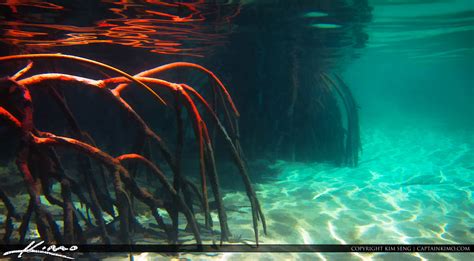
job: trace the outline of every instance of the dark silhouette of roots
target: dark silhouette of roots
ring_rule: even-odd
[[[344,164],[350,166],[354,167],[358,165],[359,153],[361,150],[360,131],[358,112],[358,107],[350,89],[340,76],[336,75],[335,76],[331,76],[325,73],[321,73],[321,79],[323,86],[330,91],[333,87],[340,98],[341,99],[345,109],[347,118],[347,125],[345,146],[344,157]]]
[[[19,242],[24,242],[30,221],[34,216],[37,229],[42,239],[50,243],[88,243],[86,234],[96,230],[103,243],[119,242],[133,244],[131,234],[140,227],[134,209],[135,201],[141,202],[148,207],[158,226],[166,235],[169,242],[174,243],[178,242],[179,213],[184,214],[188,230],[193,234],[196,244],[202,244],[201,228],[196,219],[193,204],[199,204],[204,213],[204,229],[212,229],[207,185],[210,184],[219,219],[221,243],[228,240],[231,235],[220,188],[214,153],[215,145],[209,134],[208,126],[213,126],[220,134],[244,183],[251,208],[256,244],[258,244],[258,221],[262,222],[264,233],[266,229],[265,218],[242,159],[237,122],[239,113],[227,89],[214,73],[199,65],[188,63],[174,63],[148,70],[133,76],[106,64],[80,57],[58,54],[31,54],[0,57],[0,62],[24,60],[30,61],[26,67],[11,77],[0,80],[0,123],[18,132],[21,142],[16,157],[16,165],[23,177],[30,199],[28,207],[21,219]],[[86,88],[94,88],[123,112],[130,124],[135,125],[142,132],[136,144],[139,151],[144,152],[112,156],[98,147],[88,133],[81,130],[60,89],[67,87],[69,83]],[[123,90],[130,87],[132,83],[143,87],[163,104],[167,106],[173,105],[177,121],[177,144],[173,153],[162,138],[148,126],[146,122],[121,95]],[[33,100],[29,91],[51,81],[63,84],[45,87],[66,119],[69,137],[39,131],[34,124]],[[38,73],[28,77],[23,77],[33,66],[33,61],[59,59],[95,66],[101,71],[116,73],[119,77],[96,80],[63,73]],[[210,89],[217,101],[211,105],[191,86],[169,82],[152,76],[177,68],[196,69],[208,75],[211,82]],[[183,111],[188,114],[198,146],[200,189],[183,175],[181,168],[184,143],[184,124]],[[137,181],[137,165],[143,165],[149,174],[160,182],[165,197],[158,196],[150,191],[150,187],[140,185]],[[67,150],[75,151],[80,175],[84,182],[79,184],[63,167],[59,153]],[[12,220],[21,218],[8,197],[0,187],[0,198],[7,208],[6,229],[3,242],[10,243],[13,229]],[[145,149],[149,144],[158,148],[172,173],[171,182]],[[63,226],[61,230],[48,207],[40,200],[43,195],[49,202],[62,208]],[[52,194],[51,185],[54,181],[60,184],[61,192],[59,199]],[[167,210],[172,223],[167,225],[158,208]],[[87,208],[86,216],[74,205],[74,200]],[[119,225],[118,234],[109,228],[117,221]],[[114,218],[112,222],[107,223],[104,217],[105,212]],[[108,183],[112,184],[113,190],[108,188]],[[211,120],[209,125],[203,118]],[[92,168],[98,164],[101,168]]]

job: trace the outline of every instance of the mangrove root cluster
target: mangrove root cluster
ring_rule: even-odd
[[[19,213],[5,192],[0,187],[0,197],[6,207],[7,213],[3,243],[13,242],[12,236],[14,219],[21,222],[18,233],[20,243],[24,243],[28,228],[33,219],[41,238],[47,242],[64,244],[89,243],[87,235],[92,230],[97,231],[103,243],[133,243],[132,232],[140,228],[134,207],[138,201],[147,206],[156,224],[171,243],[178,243],[179,212],[186,218],[187,230],[191,232],[197,244],[202,244],[202,229],[212,230],[207,184],[210,184],[219,222],[221,243],[231,236],[220,188],[214,153],[214,141],[209,132],[209,125],[220,134],[243,181],[250,204],[256,243],[258,243],[260,221],[266,234],[265,218],[241,156],[237,121],[239,114],[225,86],[211,71],[197,64],[178,62],[151,69],[133,76],[103,63],[79,57],[59,54],[31,54],[0,57],[0,62],[17,61],[29,61],[27,66],[14,75],[0,80],[0,123],[10,129],[20,141],[16,156],[16,165],[24,180],[29,197],[26,213]],[[61,90],[70,86],[91,88],[102,95],[106,101],[123,112],[129,124],[136,126],[140,132],[135,152],[121,155],[112,155],[97,146],[91,135],[81,129]],[[124,90],[133,86],[143,88],[161,103],[172,108],[176,117],[176,144],[173,151],[121,95]],[[94,67],[105,74],[111,73],[119,75],[98,80],[57,72],[27,74],[38,60],[65,60]],[[188,68],[197,70],[207,75],[211,81],[210,91],[215,99],[211,104],[195,89],[187,84],[169,82],[153,76],[178,68]],[[190,119],[198,150],[200,185],[196,185],[182,173],[185,126],[185,119]],[[50,115],[50,119],[35,119],[31,90],[40,87],[47,88],[47,92],[63,115]],[[51,119],[63,116],[67,123],[67,137],[37,129],[34,122]],[[162,193],[154,193],[149,186],[140,185],[137,180],[139,164],[161,184]],[[64,166],[64,157],[60,154],[68,150],[76,152],[78,171],[71,174]],[[150,146],[159,150],[172,175],[167,176],[150,155]],[[42,198],[62,209],[62,221],[54,217]],[[204,213],[204,224],[198,224],[193,204],[198,205]],[[168,224],[158,209],[167,211],[172,224]],[[60,184],[60,195],[53,195],[52,184]],[[110,224],[117,222],[119,229],[113,233],[109,228]],[[86,207],[87,216],[77,208],[77,202]],[[114,221],[105,221],[105,214],[112,216]],[[58,224],[59,220],[63,222],[62,230]],[[52,82],[61,83],[53,86]]]
[[[298,0],[288,1],[274,0],[272,1],[256,1],[248,8],[244,8],[232,22],[241,29],[229,36],[229,47],[219,52],[215,64],[222,65],[224,76],[227,72],[229,84],[240,86],[233,93],[243,116],[240,121],[242,135],[240,140],[248,158],[269,161],[276,159],[300,162],[326,162],[341,166],[356,166],[360,151],[357,110],[350,90],[337,76],[346,71],[351,61],[358,58],[361,50],[367,43],[369,35],[366,29],[372,18],[372,8],[368,1]],[[335,28],[323,28],[325,23],[332,24]],[[328,77],[332,79],[332,83],[326,81]],[[229,67],[233,70],[225,72]]]

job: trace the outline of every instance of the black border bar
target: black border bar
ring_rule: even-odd
[[[147,245],[101,245],[92,244],[88,245],[60,245],[69,249],[72,246],[78,246],[74,252],[85,253],[139,253],[144,252],[167,253],[172,253],[187,252],[191,253],[222,252],[253,252],[257,253],[266,252],[284,253],[293,252],[298,252],[302,253],[309,252],[473,252],[474,248],[474,244],[450,244],[446,245],[422,244],[413,244],[409,245],[397,244],[388,244],[340,245],[318,244],[307,245],[301,244],[260,244],[259,246],[242,244],[208,245]],[[25,249],[26,245],[0,245],[0,252]]]

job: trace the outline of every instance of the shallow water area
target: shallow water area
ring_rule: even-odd
[[[278,161],[270,165],[271,173],[261,173],[270,176],[272,181],[256,185],[257,193],[267,213],[269,234],[262,237],[262,244],[468,244],[474,241],[474,220],[472,212],[474,202],[472,197],[474,172],[472,158],[474,146],[472,133],[460,132],[448,133],[438,130],[411,127],[395,130],[380,126],[367,131],[363,134],[364,150],[364,159],[357,168],[336,168],[329,164],[313,163],[309,164]],[[216,253],[215,256],[191,254],[183,254],[179,257],[195,260],[277,260],[298,258],[305,260],[470,260],[470,253],[405,253],[401,254],[387,253],[266,253],[255,254],[235,253]],[[238,212],[229,212],[229,223],[240,224],[231,230],[233,234],[251,242],[253,234],[247,215],[242,215]],[[227,193],[223,199],[231,205],[245,205],[245,193]],[[154,258],[156,254],[142,254],[139,258]],[[248,211],[248,207],[242,207],[240,211]]]
[[[473,260],[472,253],[450,252],[419,252],[409,249],[410,244],[449,245],[474,244],[474,30],[474,1],[468,0],[342,0],[116,1],[0,1],[0,245],[44,239],[49,242],[87,244],[217,244],[221,241],[230,244],[289,245],[293,244],[342,245],[395,244],[407,245],[406,253],[373,252],[329,253],[230,252],[226,253],[133,253],[133,260]],[[96,258],[107,260],[131,260],[125,248],[116,253],[98,253]],[[80,255],[76,258],[87,260],[90,256]]]

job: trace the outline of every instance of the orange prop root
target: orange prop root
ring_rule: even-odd
[[[32,62],[29,62],[27,66],[21,70],[17,72],[14,76],[11,77],[12,80],[16,80],[26,73],[32,68],[33,64]]]
[[[151,69],[140,73],[134,76],[151,76],[155,74],[161,73],[169,70],[183,67],[194,68],[202,71],[209,75],[211,78],[215,80],[221,89],[222,92],[224,93],[236,116],[239,117],[240,115],[227,89],[222,82],[213,72],[202,66],[197,64],[186,62],[175,62]],[[121,92],[128,85],[122,84],[116,88],[116,92]]]
[[[213,91],[217,92],[225,109],[228,103],[234,112],[235,123],[226,110],[226,115],[231,127],[236,124],[239,113],[227,89],[214,73],[200,65],[182,62],[165,65],[132,76],[111,66],[92,60],[74,56],[58,54],[36,54],[0,57],[0,62],[12,60],[65,59],[96,66],[120,74],[120,77],[97,80],[61,73],[48,73],[38,74],[19,80],[33,65],[30,63],[8,80],[20,93],[26,103],[12,111],[1,103],[10,99],[9,94],[5,97],[0,97],[0,119],[22,131],[22,147],[18,155],[18,166],[24,175],[31,199],[30,207],[20,230],[23,239],[32,210],[40,217],[37,224],[42,237],[49,242],[62,240],[52,217],[38,199],[40,192],[35,189],[35,180],[28,168],[28,157],[32,152],[29,147],[46,148],[51,151],[56,147],[70,148],[99,162],[108,168],[114,185],[116,201],[112,203],[119,209],[118,217],[120,221],[120,238],[123,242],[130,243],[132,239],[129,234],[135,219],[132,209],[132,199],[136,198],[148,206],[160,227],[166,231],[172,242],[177,242],[178,226],[173,226],[171,231],[155,209],[167,205],[160,199],[156,198],[144,188],[140,187],[122,163],[130,161],[142,163],[156,176],[166,192],[171,196],[175,210],[167,209],[171,214],[179,211],[184,214],[198,244],[202,243],[197,223],[191,210],[192,198],[182,196],[181,186],[189,187],[189,181],[180,176],[180,152],[173,156],[162,138],[156,134],[126,100],[121,97],[121,92],[132,82],[145,88],[162,103],[167,103],[150,86],[159,87],[174,94],[177,117],[180,118],[181,105],[185,108],[190,119],[198,145],[199,155],[199,171],[201,179],[202,200],[200,193],[195,193],[203,205],[206,227],[210,227],[210,220],[207,191],[207,177],[209,179],[216,202],[221,230],[221,242],[228,240],[230,233],[220,191],[212,141],[205,121],[202,116],[194,99],[202,105],[224,138],[245,185],[252,210],[252,216],[256,242],[258,245],[258,220],[262,221],[264,231],[266,234],[266,224],[264,216],[237,147],[239,139],[232,129],[235,140],[229,136],[217,113],[195,89],[185,84],[177,84],[148,76],[177,68],[185,67],[197,69],[207,74],[214,80],[218,87],[213,87]],[[174,174],[174,188],[156,164],[139,154],[127,154],[114,158],[97,147],[76,139],[36,131],[33,121],[32,101],[28,89],[45,81],[53,81],[78,83],[85,87],[96,89],[103,95],[111,97],[118,107],[122,109],[145,136],[154,140]],[[70,192],[76,193],[82,203],[84,199],[74,187],[78,185],[72,180],[63,178],[61,182],[63,190],[65,221],[66,226],[64,238],[69,242],[80,235],[75,232],[82,230],[77,222],[76,211],[71,202]],[[68,109],[64,113],[73,120],[73,113]],[[120,84],[114,89],[107,89],[108,84]],[[52,159],[56,165],[60,164],[58,157]],[[183,135],[178,135],[178,142],[183,139]],[[99,214],[103,211],[99,208],[95,214]],[[173,222],[177,224],[177,215]],[[74,129],[79,133],[77,125]],[[42,176],[38,179],[47,178]]]
[[[20,121],[9,112],[2,107],[0,107],[0,117],[7,121],[7,122],[13,126],[18,129],[21,129],[21,125]]]
[[[184,213],[187,220],[191,228],[196,239],[200,241],[200,236],[197,223],[190,209],[187,205],[182,197],[178,193],[171,185],[167,180],[165,176],[161,170],[154,164],[143,156],[136,154],[126,154],[115,158],[121,162],[128,161],[137,161],[143,163],[147,168],[151,169],[154,174],[158,177],[158,179],[168,193],[178,202],[179,206]],[[200,242],[197,243],[200,244]]]
[[[149,91],[155,97],[161,102],[166,105],[166,102],[148,86],[136,79],[132,76],[114,67],[93,60],[75,56],[70,55],[56,54],[26,54],[24,55],[16,55],[0,57],[0,61],[19,60],[23,60],[28,59],[32,60],[41,59],[64,59],[71,60],[92,65],[112,71],[119,74],[132,81],[143,87]]]

